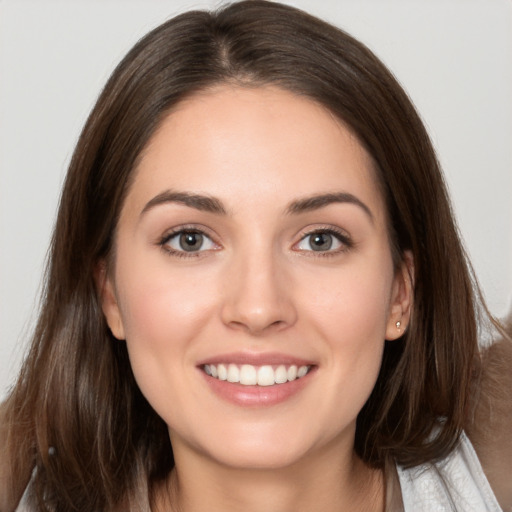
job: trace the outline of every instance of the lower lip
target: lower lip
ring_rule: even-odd
[[[221,398],[237,405],[249,407],[254,406],[272,406],[286,401],[301,391],[310,381],[315,368],[311,368],[305,376],[290,382],[268,386],[248,386],[217,379],[207,375],[201,368],[200,370],[210,388],[215,394]]]

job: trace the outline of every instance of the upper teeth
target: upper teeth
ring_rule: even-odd
[[[307,374],[310,368],[309,366],[302,366],[298,367],[294,365],[287,366],[281,365],[274,367],[270,365],[259,366],[259,367],[247,364],[239,366],[235,364],[220,364],[216,365],[208,364],[204,366],[204,371],[209,375],[220,380],[226,380],[233,383],[239,383],[243,385],[249,385],[270,386],[276,384],[281,384],[301,378]]]

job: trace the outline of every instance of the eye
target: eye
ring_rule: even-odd
[[[180,230],[167,236],[162,240],[161,245],[167,250],[172,253],[195,253],[215,249],[216,245],[209,236],[202,232],[197,230]]]
[[[330,229],[319,229],[307,234],[296,244],[296,248],[302,251],[325,252],[335,253],[336,252],[341,252],[352,247],[352,244],[348,236]]]

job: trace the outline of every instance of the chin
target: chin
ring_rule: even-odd
[[[238,425],[238,428],[233,425],[223,429],[223,435],[214,435],[196,445],[196,449],[213,462],[231,468],[254,470],[272,470],[288,468],[300,463],[326,450],[330,450],[342,440],[337,430],[319,432],[311,423],[300,425],[295,421],[292,427],[278,424],[252,425]]]
[[[306,457],[307,452],[300,450],[295,447],[271,446],[262,444],[249,446],[239,445],[231,446],[226,450],[221,453],[211,453],[210,456],[214,458],[220,464],[234,469],[259,470],[274,470],[287,468],[296,464]]]

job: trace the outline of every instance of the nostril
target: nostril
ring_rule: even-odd
[[[243,320],[233,320],[228,322],[228,326],[234,329],[242,330],[253,335],[259,335],[282,330],[287,328],[290,324],[284,320],[273,320],[269,321],[260,317],[258,318],[247,318]]]

